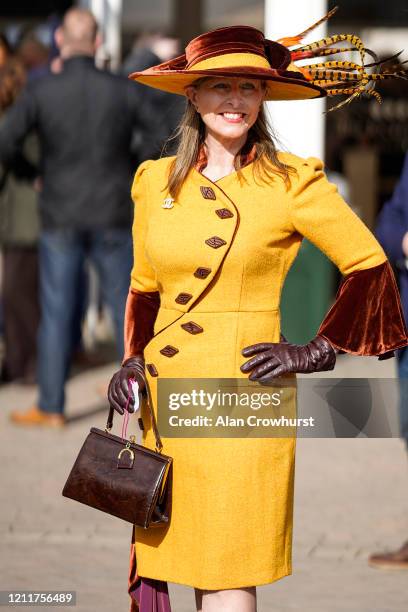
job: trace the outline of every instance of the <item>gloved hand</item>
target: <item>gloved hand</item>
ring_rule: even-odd
[[[252,371],[248,379],[261,383],[266,383],[271,381],[275,378],[291,372],[308,373],[330,370],[334,368],[336,360],[336,351],[324,337],[318,335],[312,341],[305,345],[298,345],[287,342],[271,343],[260,343],[246,347],[241,352],[246,357],[255,356],[240,367],[241,371],[245,373]]]
[[[138,383],[140,392],[145,391],[145,373],[144,358],[141,356],[130,357],[130,358],[123,362],[122,367],[113,376],[109,384],[107,396],[110,404],[119,414],[123,415],[128,401],[129,393],[129,386],[131,390],[128,380],[133,377]],[[134,412],[134,407],[135,399],[132,391],[130,391],[130,396],[128,408],[128,412]]]

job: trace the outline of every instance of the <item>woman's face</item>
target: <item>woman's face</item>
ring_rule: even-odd
[[[190,100],[196,108],[206,126],[208,132],[223,140],[233,140],[242,138],[249,130],[256,121],[265,93],[265,88],[261,80],[240,78],[228,78],[218,77],[208,79],[196,86],[192,85],[186,88],[186,93]]]

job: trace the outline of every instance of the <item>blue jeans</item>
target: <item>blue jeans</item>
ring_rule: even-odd
[[[408,450],[408,353],[407,346],[397,352],[398,364],[399,387],[400,393],[399,406],[400,414],[400,435],[405,440]]]
[[[41,321],[38,336],[38,362],[39,406],[41,410],[54,413],[63,413],[65,401],[65,382],[68,376],[72,352],[75,348],[75,319],[82,276],[84,260],[88,257],[94,265],[99,277],[103,300],[111,312],[115,329],[118,357],[123,358],[124,342],[124,312],[129,287],[133,253],[131,231],[126,229],[100,229],[82,230],[60,229],[41,232],[39,249]]]

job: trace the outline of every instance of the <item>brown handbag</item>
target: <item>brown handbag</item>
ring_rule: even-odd
[[[172,482],[172,458],[162,453],[162,444],[153,410],[150,389],[146,377],[144,377],[147,401],[156,442],[156,449],[152,450],[136,443],[134,435],[128,440],[110,433],[113,423],[114,408],[110,407],[106,428],[104,431],[93,427],[85,440],[63,489],[62,495],[147,529],[151,527],[162,526],[170,522]]]

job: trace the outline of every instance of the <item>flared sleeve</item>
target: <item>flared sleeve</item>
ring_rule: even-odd
[[[154,334],[154,325],[160,305],[160,296],[155,271],[151,265],[146,253],[145,246],[149,218],[148,207],[149,198],[148,185],[145,174],[148,167],[152,161],[148,160],[139,166],[132,185],[132,199],[135,206],[132,230],[133,246],[133,262],[128,297],[126,302],[124,332],[125,341],[123,362],[134,356],[143,356],[143,350]]]
[[[299,166],[297,179],[293,181],[291,191],[291,219],[295,230],[314,244],[332,260],[343,276],[335,301],[322,322],[317,333],[325,338],[340,352],[384,358],[392,357],[392,350],[408,345],[407,330],[402,311],[401,302],[393,271],[382,247],[364,223],[351,209],[338,192],[336,185],[330,182],[325,175],[323,161],[314,157],[309,157]]]

